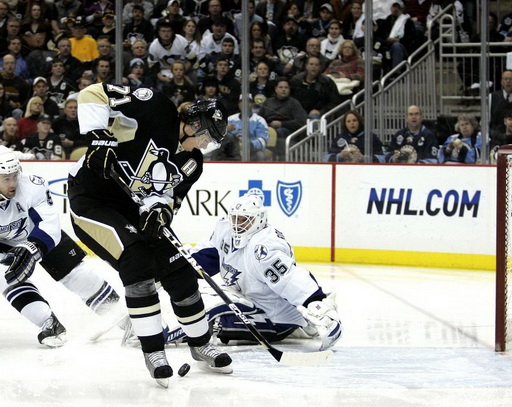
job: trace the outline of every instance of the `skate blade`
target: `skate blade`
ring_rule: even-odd
[[[203,371],[208,372],[212,372],[224,374],[232,374],[233,372],[231,365],[230,365],[223,367],[214,367],[203,361],[196,361],[198,368]]]
[[[161,386],[165,388],[168,388],[169,384],[169,378],[155,378],[156,382]]]
[[[42,340],[42,344],[51,348],[55,348],[63,346],[67,341],[67,339],[65,333],[63,333],[53,337],[48,337]]]

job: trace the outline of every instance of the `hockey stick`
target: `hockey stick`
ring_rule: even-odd
[[[229,307],[251,333],[260,345],[264,347],[277,361],[286,365],[295,366],[308,366],[324,364],[333,359],[333,353],[331,350],[308,352],[282,352],[271,345],[254,326],[242,312],[224,292],[220,286],[210,277],[178,240],[167,227],[163,227],[163,235],[179,252],[190,264],[195,270],[212,288]],[[111,169],[110,174],[112,178],[131,198],[139,207],[143,211],[148,212],[149,208],[144,203],[142,199],[134,193],[114,169]]]

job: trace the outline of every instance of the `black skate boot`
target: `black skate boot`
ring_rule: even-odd
[[[169,378],[174,374],[166,358],[165,351],[157,351],[155,352],[147,353],[143,353],[146,365],[150,373],[151,377],[155,379],[158,384],[165,388],[169,387],[168,386]]]
[[[231,366],[232,360],[230,356],[226,353],[222,353],[213,346],[208,343],[202,346],[198,347],[189,346],[193,359],[199,362],[198,366],[203,370],[227,374],[231,374],[233,370]]]
[[[40,332],[38,335],[38,341],[43,344],[49,347],[58,347],[63,346],[66,342],[66,330],[64,326],[60,323],[56,316],[52,313],[50,317],[44,322]]]

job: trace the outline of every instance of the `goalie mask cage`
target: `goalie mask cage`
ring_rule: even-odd
[[[499,352],[510,351],[512,344],[512,287],[510,290],[508,285],[512,284],[512,165],[512,145],[507,145],[500,148],[497,158],[497,197],[496,220],[496,288],[495,319],[495,350]]]

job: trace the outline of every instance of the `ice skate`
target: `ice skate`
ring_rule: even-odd
[[[169,379],[173,374],[172,368],[170,367],[168,362],[166,358],[165,351],[155,351],[157,352],[144,353],[144,357],[146,365],[149,371],[151,376],[155,379],[158,384],[165,388],[168,388]]]
[[[58,347],[63,346],[66,342],[66,330],[64,326],[60,323],[56,316],[52,313],[50,317],[44,322],[40,332],[38,335],[38,341],[43,344],[49,347]]]
[[[213,346],[208,343],[200,347],[190,347],[191,354],[194,360],[198,361],[199,368],[205,371],[212,371],[220,373],[229,374],[233,372],[231,365],[232,361],[231,357],[226,353],[222,353]]]

